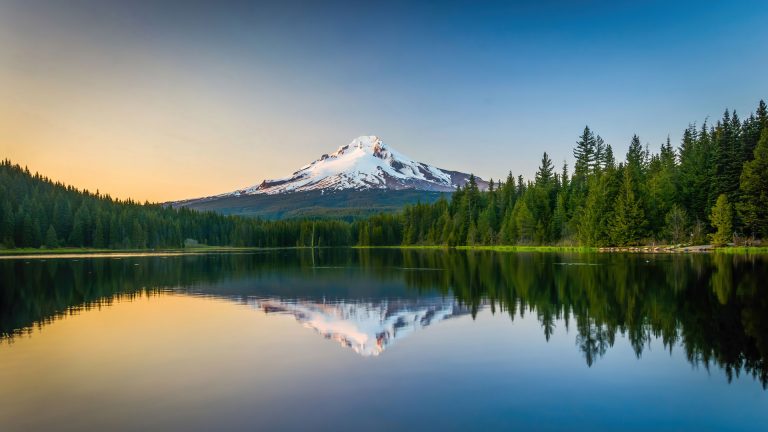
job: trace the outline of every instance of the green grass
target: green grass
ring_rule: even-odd
[[[611,251],[596,247],[576,246],[550,246],[542,245],[538,246],[516,245],[489,245],[459,246],[451,247],[444,245],[401,245],[399,246],[353,246],[353,248],[362,249],[413,249],[436,250],[446,250],[450,249],[476,251],[515,252],[568,252],[591,253],[621,253],[632,252],[629,250],[623,250]],[[768,254],[768,247],[721,247],[712,249],[710,252],[738,254]],[[675,253],[684,253],[685,247],[678,247],[671,252]],[[639,249],[648,248],[651,246],[632,246],[625,249]],[[657,245],[657,247],[664,249],[670,246]]]
[[[357,245],[351,247],[354,249],[413,249],[436,250],[444,250],[451,249],[451,247],[444,245],[405,245],[383,246],[365,246]]]
[[[756,247],[758,246],[728,246],[726,247],[720,247],[714,248],[714,252],[718,253],[735,254],[768,254],[768,247],[764,246]]]
[[[505,246],[500,245],[490,246],[474,245],[476,246],[458,246],[452,247],[444,245],[401,245],[397,246],[355,246],[352,248],[363,249],[413,249],[436,250],[444,250],[453,249],[458,250],[481,251],[514,252],[597,252],[597,248],[568,246],[513,246],[509,245]]]
[[[457,246],[456,249],[463,250],[484,250],[500,252],[597,252],[599,249],[592,247],[570,246],[543,246],[499,245],[494,246]]]

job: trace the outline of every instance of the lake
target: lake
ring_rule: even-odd
[[[768,420],[768,256],[709,254],[688,255],[509,253],[420,250],[323,249],[189,255],[0,259],[0,431],[29,430],[545,430],[765,430]]]

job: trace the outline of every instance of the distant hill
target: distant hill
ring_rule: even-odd
[[[380,213],[389,213],[398,211],[408,204],[436,202],[441,196],[450,199],[450,193],[446,192],[411,190],[368,189],[370,190],[311,191],[277,194],[230,195],[190,200],[172,203],[173,207],[179,208],[183,207],[201,211],[214,211],[221,214],[257,217],[268,219],[306,218],[330,218],[352,220]]]

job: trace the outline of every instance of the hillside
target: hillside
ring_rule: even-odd
[[[451,193],[414,190],[345,190],[328,192],[320,191],[307,191],[274,195],[270,194],[260,194],[233,196],[222,196],[177,202],[170,204],[176,208],[187,208],[202,211],[214,211],[221,214],[257,217],[268,219],[309,218],[334,218],[350,220],[366,217],[380,213],[394,213],[411,204],[436,202],[441,196],[449,198]]]

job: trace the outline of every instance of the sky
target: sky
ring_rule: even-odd
[[[768,99],[768,1],[617,1],[453,2],[227,1],[0,0],[0,155],[58,181],[121,198],[161,201],[213,195],[253,185],[264,179],[282,177],[361,135],[379,135],[387,144],[416,160],[489,178],[505,177],[509,171],[532,178],[545,150],[559,166],[565,160],[572,166],[572,147],[587,124],[622,156],[635,133],[654,150],[669,136],[676,145],[688,123],[720,118],[726,107],[744,116],[755,110],[760,99]]]

